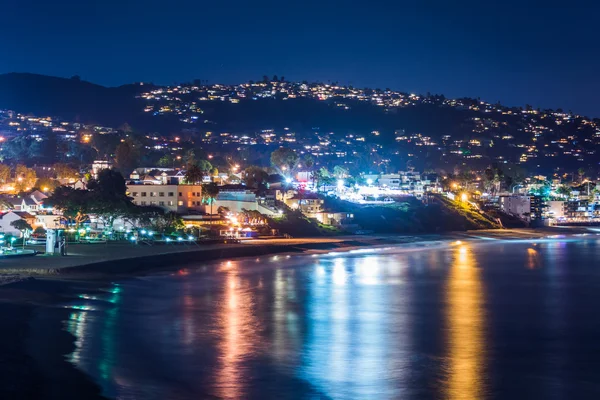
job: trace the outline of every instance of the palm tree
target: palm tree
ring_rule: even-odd
[[[212,183],[203,184],[202,187],[202,197],[205,202],[209,202],[210,206],[210,213],[212,216],[213,205],[214,201],[218,195],[218,194],[220,190],[219,186],[214,182],[210,182]]]
[[[579,168],[578,171],[579,178],[579,182],[582,183],[584,180],[585,173],[585,169],[583,168]]]
[[[190,166],[189,166],[184,177],[185,182],[189,184],[196,184],[201,183],[204,177],[204,173],[198,165],[194,164]]]

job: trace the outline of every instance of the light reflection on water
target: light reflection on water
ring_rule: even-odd
[[[172,275],[134,279],[112,285],[105,291],[78,294],[65,328],[76,337],[76,349],[68,359],[96,379],[110,397],[126,399],[192,399],[205,398],[242,399],[372,399],[427,398],[470,399],[497,397],[503,394],[511,398],[563,398],[558,394],[600,393],[598,385],[579,386],[576,376],[566,380],[563,370],[579,360],[588,361],[590,345],[580,340],[581,332],[600,334],[600,324],[575,305],[596,300],[592,296],[600,287],[600,273],[594,266],[598,251],[597,242],[558,242],[475,245],[465,241],[440,248],[417,251],[399,251],[340,253],[324,256],[281,256],[223,262],[197,268],[189,267]],[[600,374],[585,369],[585,382],[594,382]],[[566,318],[577,312],[581,318],[569,319],[571,332]],[[527,351],[526,359],[518,356]]]
[[[450,268],[450,273],[447,283],[447,298],[448,364],[447,399],[478,399],[484,396],[484,364],[486,359],[485,326],[485,315],[483,310],[484,292],[481,281],[480,270],[468,245],[463,244],[455,249],[455,259]]]

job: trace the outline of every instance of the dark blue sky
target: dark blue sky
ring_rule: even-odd
[[[600,91],[600,29],[595,25],[600,6],[591,1],[540,2],[536,1],[447,1],[432,0],[394,1],[330,0],[276,1],[223,0],[219,1],[138,0],[4,0],[2,9],[0,73],[16,71],[68,76],[77,74],[86,80],[107,85],[116,85],[140,80],[158,83],[172,83],[198,78],[216,82],[234,83],[276,74],[291,80],[329,80],[361,86],[388,87],[404,91],[442,93],[449,97],[469,96],[516,105],[532,104],[536,107],[558,107],[593,116],[600,116],[597,98]]]

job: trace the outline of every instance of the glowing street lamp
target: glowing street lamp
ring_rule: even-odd
[[[367,179],[367,183],[368,185],[372,185],[373,184],[373,180],[371,179]]]
[[[462,193],[461,196],[461,198],[462,202],[466,202],[468,199],[468,195],[466,193]]]

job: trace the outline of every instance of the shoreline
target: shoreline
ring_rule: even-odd
[[[398,246],[417,246],[419,250],[428,250],[427,242],[448,242],[454,240],[466,240],[491,243],[496,240],[543,239],[557,233],[553,231],[526,230],[492,230],[433,235],[360,237],[324,241],[312,241],[308,239],[301,243],[286,243],[227,245],[217,248],[206,248],[100,261],[56,269],[40,269],[18,282],[13,282],[0,287],[0,309],[7,325],[11,327],[0,342],[4,358],[0,361],[1,381],[0,398],[37,399],[104,399],[101,388],[86,374],[67,361],[66,356],[75,350],[75,337],[65,330],[63,323],[69,311],[55,306],[68,300],[74,286],[81,284],[95,286],[104,282],[157,273],[171,272],[186,265],[210,262],[221,259],[252,257],[286,253],[313,253],[346,252],[359,249]],[[561,232],[572,236],[584,233],[579,231]],[[16,269],[17,274],[26,274],[27,268]],[[5,276],[10,269],[0,269],[0,277]]]
[[[42,278],[46,277],[71,278],[82,277],[86,279],[97,277],[116,277],[157,270],[163,270],[170,264],[175,264],[212,261],[224,258],[251,257],[288,252],[293,253],[309,251],[329,251],[388,245],[399,245],[422,242],[433,239],[512,239],[541,238],[553,233],[574,234],[594,231],[586,229],[545,229],[483,230],[445,233],[439,234],[346,236],[342,237],[285,239],[257,239],[235,244],[217,244],[154,246],[131,245],[122,243],[100,244],[77,244],[69,246],[69,256],[49,256],[41,255],[20,259],[0,259],[0,286],[31,277]]]

